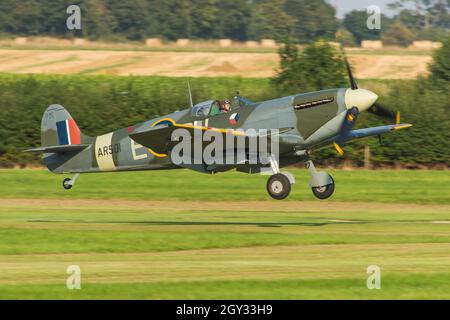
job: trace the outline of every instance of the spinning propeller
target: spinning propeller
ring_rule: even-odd
[[[351,132],[361,111],[367,111],[377,116],[393,121],[397,124],[400,124],[401,119],[399,111],[398,113],[376,102],[378,97],[370,91],[359,89],[357,82],[353,74],[353,72],[344,49],[342,48],[344,56],[344,60],[348,75],[352,91],[349,91],[348,94],[351,98],[351,105],[347,105],[348,109],[346,116],[334,145],[340,155],[344,155],[343,147],[348,140]],[[361,110],[357,107],[357,103],[352,103],[353,101],[358,102],[362,102],[366,107]]]
[[[396,112],[376,102],[373,105],[368,111],[373,114],[386,119],[395,121],[397,123],[395,124],[400,124],[401,119],[400,114],[399,112]],[[344,54],[344,59],[349,78],[352,90],[358,90],[359,88],[357,83],[354,77],[353,72],[348,60],[345,50],[343,50]]]

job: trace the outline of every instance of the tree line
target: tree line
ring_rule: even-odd
[[[359,44],[363,40],[381,40],[387,45],[395,45],[406,46],[415,40],[422,40],[443,41],[447,36],[450,29],[450,0],[399,0],[388,5],[396,14],[392,17],[381,14],[381,29],[370,29],[366,27],[367,15],[366,11],[353,11],[347,14],[343,20],[340,28],[337,33],[337,38],[347,45]]]
[[[414,39],[440,40],[450,29],[450,20],[449,16],[450,0],[400,0],[390,5],[397,12],[393,18],[382,15],[382,25],[380,30],[369,30],[366,24],[368,16],[367,11],[351,11],[341,21],[336,18],[335,8],[324,0],[154,0],[77,0],[82,12],[82,30],[68,30],[66,26],[67,15],[66,10],[74,1],[62,0],[9,0],[0,2],[0,36],[34,36],[43,35],[69,37],[83,37],[95,40],[141,40],[152,37],[174,40],[182,38],[199,39],[209,39],[228,38],[240,41],[268,38],[280,41],[289,38],[299,43],[308,43],[319,39],[338,40],[347,44],[357,44],[364,40],[382,39],[388,44],[406,45]]]
[[[22,35],[82,36],[92,39],[106,39],[125,38],[131,40],[140,40],[150,37],[159,37],[171,40],[183,38],[202,39],[230,38],[236,40],[270,38],[281,40],[289,34],[303,43],[319,37],[332,37],[337,29],[334,8],[323,0],[310,1],[306,0],[141,0],[77,0],[82,12],[82,29],[76,32],[67,30],[66,25],[67,14],[65,9],[74,2],[65,0],[10,0],[0,2],[0,31],[5,34]]]

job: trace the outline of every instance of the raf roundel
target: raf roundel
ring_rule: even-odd
[[[235,113],[231,115],[230,118],[230,122],[232,125],[236,125],[238,123],[239,119],[239,115],[236,113]]]

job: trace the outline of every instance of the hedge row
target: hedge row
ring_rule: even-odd
[[[20,75],[0,74],[0,166],[27,165],[40,163],[39,156],[21,153],[23,149],[40,146],[40,123],[42,115],[47,106],[54,103],[62,104],[67,108],[85,133],[91,135],[96,135],[188,107],[187,78],[149,77],[71,76],[41,75]],[[357,142],[348,146],[344,158],[339,158],[331,147],[317,152],[314,157],[320,162],[330,164],[349,160],[357,164],[362,164],[365,144],[371,145],[372,159],[375,165],[424,165],[429,166],[450,165],[450,157],[448,145],[450,135],[449,98],[448,90],[431,89],[425,80],[404,82],[389,82],[389,92],[379,100],[384,104],[401,111],[405,121],[413,123],[415,128],[387,136],[384,147],[380,146],[377,139],[368,139]],[[241,94],[252,100],[257,101],[273,98],[280,94],[267,79],[219,78],[195,78],[190,80],[195,102],[206,100],[212,97],[221,99],[231,97],[239,90]],[[381,125],[387,122],[365,114],[360,117],[358,127]]]

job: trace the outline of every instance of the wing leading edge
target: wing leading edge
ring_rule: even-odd
[[[396,125],[381,126],[377,127],[367,128],[356,130],[351,131],[350,134],[350,140],[358,139],[367,137],[371,136],[375,136],[388,133],[391,132],[409,128],[412,127],[412,124],[398,124]]]

